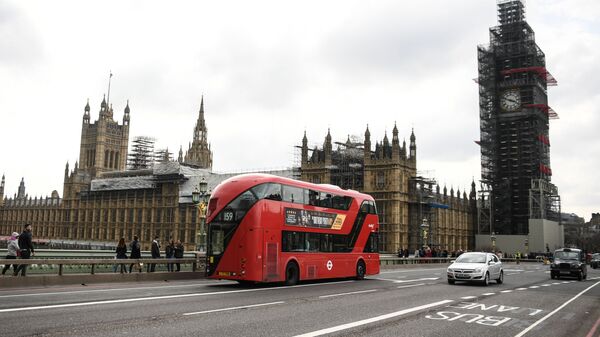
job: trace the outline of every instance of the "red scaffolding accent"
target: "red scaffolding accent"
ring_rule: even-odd
[[[541,172],[547,175],[552,176],[552,172],[551,168],[541,163],[540,162],[539,167],[540,172]]]
[[[534,108],[538,109],[542,111],[548,115],[549,119],[559,119],[559,117],[557,113],[549,106],[545,104],[526,104],[528,105],[524,105],[524,107],[529,108]]]
[[[545,80],[548,86],[557,86],[557,81],[552,75],[545,67],[539,66],[532,67],[516,68],[504,70],[500,72],[502,75],[507,75],[517,73],[527,72],[531,72],[535,73],[543,79]]]
[[[550,146],[550,143],[549,138],[544,135],[543,136],[542,134],[538,136],[538,140],[543,143],[549,146]]]

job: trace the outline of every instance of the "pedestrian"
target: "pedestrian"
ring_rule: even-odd
[[[13,232],[9,240],[9,242],[7,248],[7,252],[6,259],[17,259],[17,256],[20,255],[20,251],[19,247],[18,242],[19,233],[15,232]],[[5,275],[6,271],[10,269],[11,264],[6,264],[3,269],[2,271],[2,275]],[[18,266],[17,264],[12,264],[13,268],[13,272],[17,273],[16,272],[16,270]]]
[[[152,242],[151,249],[151,256],[153,259],[157,259],[161,257],[160,254],[160,243],[158,238],[160,237],[156,236]],[[147,272],[154,272],[155,270],[156,263],[149,263],[147,267]]]
[[[18,243],[20,255],[21,259],[30,259],[31,256],[35,256],[34,248],[32,241],[32,227],[30,223],[25,223],[23,232],[19,235],[18,239]],[[21,272],[21,276],[26,276],[26,272],[28,265],[26,264],[20,264],[15,270],[13,275],[16,276]]]
[[[174,240],[171,240],[167,245],[165,248],[165,258],[169,260],[173,260],[175,258],[174,256],[175,250],[174,252],[175,246]],[[173,272],[174,266],[174,264],[172,263],[167,263],[167,269],[169,272]]]
[[[176,259],[180,259],[183,258],[184,252],[184,247],[181,241],[182,240],[177,240],[174,250],[174,255]],[[180,270],[180,262],[176,262],[177,270],[175,271],[179,272]]]
[[[116,253],[116,259],[127,259],[127,246],[123,237],[119,241],[115,251]],[[121,263],[120,266],[120,273],[124,273],[126,270],[125,264]],[[113,272],[116,272],[118,264],[113,265]]]
[[[130,258],[133,259],[140,259],[141,257],[141,250],[139,241],[137,236],[134,236],[132,241],[130,245],[131,247],[131,251]],[[129,269],[129,273],[133,272],[132,271],[133,266],[136,265],[136,270],[137,268],[140,273],[142,270],[142,268],[139,262],[134,263],[130,264]]]

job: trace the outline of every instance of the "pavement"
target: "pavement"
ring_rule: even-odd
[[[0,335],[21,336],[310,336],[527,336],[571,336],[600,337],[600,269],[588,269],[588,279],[580,282],[575,279],[550,280],[548,267],[540,264],[504,264],[505,278],[502,285],[493,283],[487,287],[475,284],[448,285],[445,274],[446,266],[425,266],[388,270],[360,281],[345,279],[303,283],[290,287],[275,285],[242,286],[230,281],[200,280],[154,281],[134,283],[112,283],[88,285],[0,289],[0,320],[3,324]]]

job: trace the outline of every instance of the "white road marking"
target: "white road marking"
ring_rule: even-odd
[[[525,270],[519,269],[504,269],[505,272],[522,272]]]
[[[513,291],[514,290],[504,290],[499,292],[503,293],[509,293]]]
[[[535,289],[539,288],[539,286],[531,286],[528,288]]]
[[[385,271],[381,271],[380,274],[399,273],[415,272],[430,271],[446,270],[448,268],[429,268],[427,269],[413,269],[401,270]]]
[[[438,277],[434,277],[436,278],[423,278],[408,280],[398,280],[394,282],[396,283],[403,283],[414,282],[430,280],[436,280],[440,278]]]
[[[505,275],[508,275],[506,276],[521,274],[519,273],[509,273]]]
[[[376,289],[373,289],[369,290],[359,291],[342,293],[327,295],[319,296],[319,298],[325,298],[341,296],[348,295],[365,293],[374,292],[378,290]]]
[[[464,296],[466,297],[461,297],[461,299],[466,299],[464,300],[469,299],[473,299],[478,297],[474,296]]]
[[[520,291],[525,290],[528,288],[517,288],[514,290]]]
[[[495,295],[495,293],[483,293],[482,296],[488,296]]]
[[[592,288],[599,284],[600,284],[600,281],[599,281],[582,291],[572,298],[564,303],[556,309],[540,319],[519,333],[519,334],[515,335],[515,337],[521,337],[525,335],[525,334],[540,324],[545,320],[550,317],[573,301]]]
[[[283,301],[277,301],[279,302],[274,302],[258,304],[243,306],[234,307],[219,309],[210,310],[197,312],[185,313],[182,315],[186,316],[191,315],[202,314],[218,312],[234,310],[251,308],[265,306],[280,304],[286,303]]]
[[[545,287],[551,286],[551,284],[543,284],[540,286]]]
[[[412,287],[421,286],[425,285],[425,283],[420,283],[416,284],[414,284],[408,285],[400,286],[396,287],[399,289]]]
[[[193,297],[219,295],[238,293],[253,292],[257,291],[280,290],[301,287],[319,286],[326,285],[354,282],[356,281],[342,281],[338,282],[299,285],[284,287],[268,288],[248,289],[225,291],[198,293],[184,294],[149,297],[133,298],[113,300],[108,300],[88,302],[69,303],[65,304],[24,307],[0,309],[0,313],[37,310],[72,307],[87,306],[118,303],[145,301],[167,299]]]
[[[453,302],[452,300],[444,300],[442,301],[436,302],[420,306],[402,310],[398,311],[388,314],[378,316],[371,318],[336,326],[303,334],[294,337],[310,337],[319,336],[345,330],[364,325],[376,322],[383,320],[400,316],[410,313],[442,305]]]
[[[552,283],[552,285],[559,285],[562,283],[560,282],[556,282]]]
[[[566,284],[571,283],[567,281],[563,281],[562,284]]]
[[[87,293],[105,292],[118,291],[130,291],[141,290],[158,289],[175,288],[196,287],[200,286],[217,284],[215,281],[210,283],[185,284],[183,285],[159,286],[121,288],[107,289],[86,290],[76,291],[51,292],[43,293],[32,293],[22,294],[4,295],[0,295],[0,298],[23,297],[39,296],[54,295],[65,295]]]

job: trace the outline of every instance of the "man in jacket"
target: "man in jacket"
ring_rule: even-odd
[[[153,259],[160,258],[160,244],[157,236],[156,235],[152,243],[151,250],[151,255]],[[150,272],[154,272],[156,264],[154,263],[149,263],[147,271]]]
[[[141,257],[141,250],[137,235],[136,237],[135,235],[131,244],[131,251],[130,258],[133,259],[140,259]],[[138,262],[130,264],[129,268],[129,272],[130,274],[135,263],[136,266],[140,273],[142,269]]]
[[[34,249],[32,241],[32,228],[31,224],[27,223],[24,227],[24,231],[20,235],[18,239],[18,244],[20,249],[21,259],[30,259],[31,256],[35,256]],[[26,276],[26,272],[28,265],[26,264],[19,265],[13,275],[16,276],[21,272],[21,276]]]

